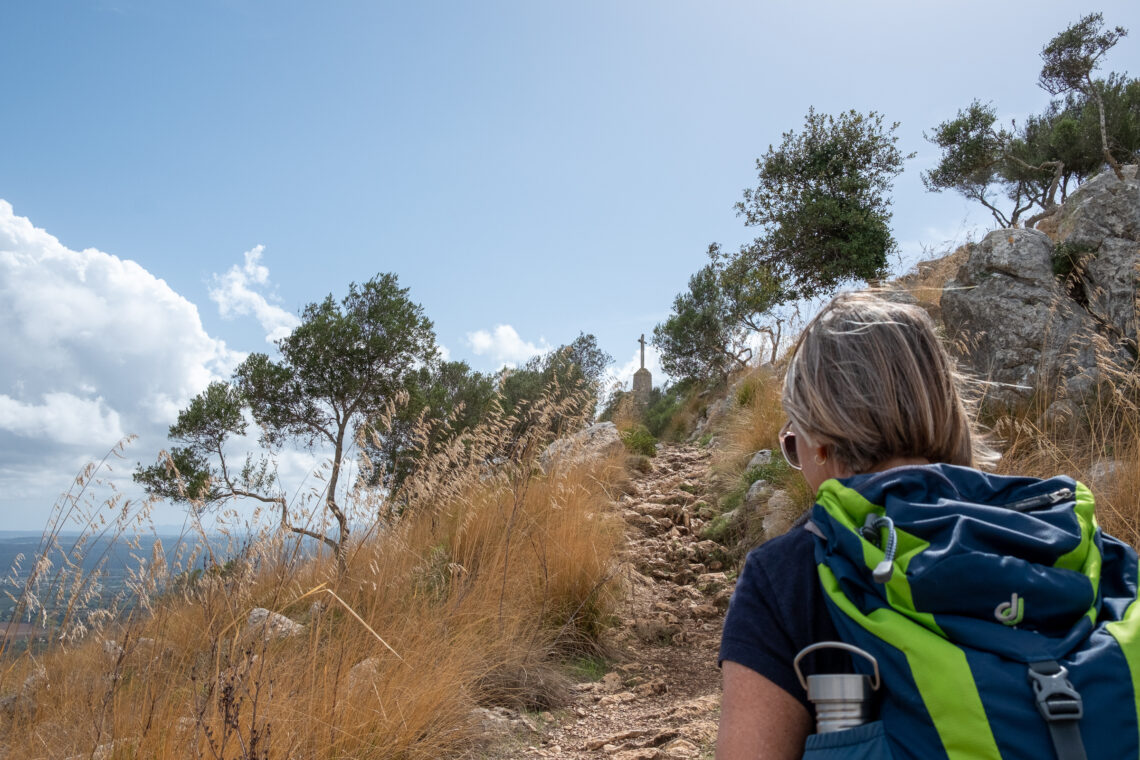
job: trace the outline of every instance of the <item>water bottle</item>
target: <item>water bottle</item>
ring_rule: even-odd
[[[870,719],[871,693],[880,687],[881,681],[877,661],[872,655],[857,647],[842,642],[826,641],[810,645],[799,652],[793,663],[794,669],[811,702],[815,705],[817,717],[816,733],[826,733],[843,730],[864,724]],[[799,666],[802,657],[814,651],[827,648],[841,649],[864,657],[872,664],[874,677],[861,674],[820,674],[804,677]]]

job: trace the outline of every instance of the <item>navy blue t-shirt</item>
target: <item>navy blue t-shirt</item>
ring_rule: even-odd
[[[814,642],[840,640],[827,609],[814,558],[814,537],[805,527],[806,515],[790,531],[755,548],[747,555],[726,615],[718,661],[729,660],[745,666],[762,675],[802,702],[814,717],[815,712],[795,674],[793,661],[798,652]],[[838,650],[825,650],[808,655],[801,663],[803,674],[853,672],[850,656]]]

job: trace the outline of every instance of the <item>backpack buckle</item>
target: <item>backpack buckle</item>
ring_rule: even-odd
[[[1028,679],[1034,689],[1036,705],[1039,712],[1047,722],[1064,721],[1079,721],[1083,716],[1083,700],[1067,678],[1068,670],[1055,662],[1030,663],[1028,674]]]

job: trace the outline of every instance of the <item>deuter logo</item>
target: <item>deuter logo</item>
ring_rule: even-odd
[[[994,614],[996,619],[1000,622],[1008,626],[1014,626],[1018,624],[1022,621],[1024,613],[1024,600],[1014,592],[1010,601],[999,604],[995,609]]]

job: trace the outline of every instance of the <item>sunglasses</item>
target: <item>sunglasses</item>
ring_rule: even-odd
[[[791,421],[789,420],[780,431],[779,436],[781,451],[789,466],[797,470],[801,470],[802,466],[799,459],[796,447],[796,433],[791,430]]]

